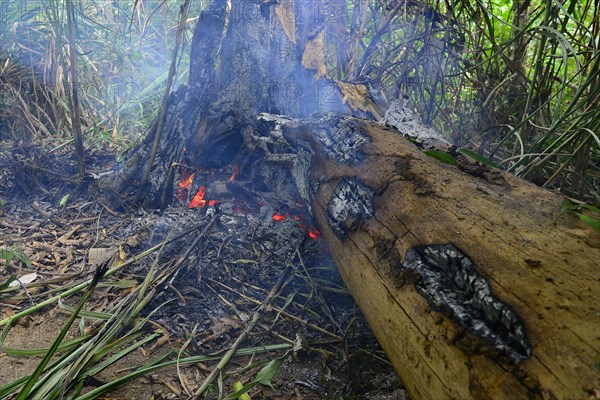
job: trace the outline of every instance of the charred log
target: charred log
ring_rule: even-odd
[[[574,218],[560,214],[561,197],[501,171],[471,175],[469,168],[447,166],[425,155],[397,131],[345,115],[315,115],[305,121],[278,119],[284,136],[302,155],[311,155],[305,181],[298,186],[306,189],[314,213],[343,278],[413,398],[498,398],[584,398],[600,384],[595,364],[600,356],[597,330],[599,306],[595,297],[600,290],[597,261],[600,257],[600,237]]]

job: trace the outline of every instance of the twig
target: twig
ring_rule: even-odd
[[[120,214],[111,209],[108,205],[104,204],[105,203],[101,200],[103,199],[99,199],[98,201],[101,206],[110,214],[117,217],[120,217]]]
[[[45,218],[63,229],[65,226],[66,221],[60,219],[53,216],[52,213],[49,213],[43,209],[41,207],[38,203],[34,201],[31,205],[31,208],[38,212],[41,215]]]
[[[276,312],[286,317],[302,324],[314,330],[325,334],[333,338],[338,341],[343,340],[340,336],[316,325],[311,323],[306,320],[296,316],[280,308],[275,306],[271,306],[271,311]],[[241,293],[222,283],[211,279],[212,278],[205,278],[214,283],[219,285],[228,290],[239,295],[241,297],[256,304],[260,304],[259,301],[242,293]]]
[[[75,14],[73,0],[67,1],[67,22],[69,46],[69,58],[70,62],[69,69],[71,80],[72,95],[69,103],[71,110],[72,126],[74,133],[75,146],[79,176],[82,180],[85,176],[85,165],[83,139],[81,124],[81,115],[79,95],[79,85],[78,60],[76,56],[76,48],[74,32]]]
[[[255,313],[253,317],[244,330],[225,354],[200,387],[196,392],[193,398],[195,399],[199,399],[201,395],[221,372],[231,358],[235,353],[242,342],[252,330],[257,323],[261,315],[270,304],[272,300],[276,297],[279,290],[287,275],[287,268],[280,276],[278,280],[272,288],[267,297],[259,308]]]
[[[177,59],[184,32],[187,19],[187,15],[190,3],[190,0],[184,0],[184,2],[180,9],[180,20],[177,28],[175,46],[168,75],[165,89],[157,123],[157,127],[149,159],[144,171],[135,200],[137,202],[141,196],[144,186],[147,181],[157,154],[163,127],[165,117],[172,85],[176,71]]]

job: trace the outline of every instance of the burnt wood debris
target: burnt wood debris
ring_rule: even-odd
[[[235,0],[210,2],[197,21],[192,42],[189,82],[170,95],[157,157],[150,166],[149,180],[140,187],[140,172],[146,169],[157,123],[153,124],[145,141],[132,151],[112,186],[118,198],[127,200],[133,192],[141,193],[140,201],[147,207],[165,209],[178,198],[178,183],[197,170],[237,165],[243,172],[242,183],[204,183],[193,181],[183,202],[188,204],[196,193],[234,193],[251,203],[257,192],[288,193],[302,200],[314,216],[347,285],[413,398],[582,398],[600,386],[596,365],[598,358],[598,238],[576,227],[576,220],[560,214],[559,196],[462,156],[457,167],[446,166],[420,152],[432,148],[450,152],[455,149],[434,130],[421,124],[404,99],[394,100],[385,115],[364,85],[331,80],[324,76],[323,33],[333,6],[318,2],[264,2]]]

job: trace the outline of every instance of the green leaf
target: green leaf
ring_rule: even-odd
[[[561,208],[563,212],[569,211],[573,209],[574,207],[574,205],[567,199],[563,199],[563,200],[561,203]]]
[[[0,291],[1,291],[9,287],[10,283],[16,279],[17,278],[16,275],[11,275],[5,283],[0,284]]]
[[[456,159],[452,156],[444,152],[435,150],[428,150],[430,151],[425,151],[424,153],[429,156],[437,159],[443,163],[450,165],[456,165],[457,163]]]
[[[239,381],[238,381],[234,383],[232,389],[236,392],[241,391],[239,390],[243,389],[243,384]],[[251,400],[251,397],[245,392],[240,394],[239,394],[237,398],[239,400]]]
[[[14,256],[14,252],[12,250],[4,249],[0,248],[0,259],[4,259],[6,264],[10,263],[10,262]]]
[[[500,167],[498,164],[492,161],[487,158],[480,155],[474,152],[464,148],[461,148],[457,150],[465,155],[470,157],[477,161],[478,161],[486,165],[499,169]]]
[[[572,202],[568,199],[564,199],[561,203],[562,211],[574,211],[576,212],[582,210],[580,209],[585,209],[593,213],[600,215],[600,209],[590,204],[576,204]]]
[[[576,213],[580,219],[581,220],[588,225],[598,233],[600,234],[600,220],[597,220],[590,217],[586,215],[580,213]]]
[[[229,400],[242,399],[244,395],[256,386],[257,382],[253,381],[241,387],[237,387],[234,383],[233,388],[234,392],[225,397],[223,400]]]
[[[32,265],[30,258],[22,251],[19,249],[4,249],[0,248],[0,260],[4,259],[7,265],[13,258],[16,258],[23,262],[27,267],[31,267]]]
[[[14,256],[23,262],[26,266],[30,268],[32,267],[32,263],[30,259],[24,252],[19,249],[15,249],[14,252]]]
[[[588,204],[582,204],[578,207],[584,208],[590,211],[591,212],[595,213],[599,215],[600,215],[600,209],[592,205]]]
[[[283,359],[276,359],[271,361],[264,367],[261,370],[257,375],[254,381],[259,383],[263,385],[273,387],[271,381],[277,374],[283,362]]]
[[[80,335],[84,335],[85,333],[85,319],[86,318],[82,317],[79,322],[78,327]]]
[[[70,197],[70,194],[67,194],[63,196],[60,201],[59,204],[61,207],[65,207]]]

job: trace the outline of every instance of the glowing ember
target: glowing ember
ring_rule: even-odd
[[[229,179],[229,182],[233,182],[237,176],[239,174],[240,170],[239,166],[236,164],[233,165],[233,170],[232,174]]]
[[[195,196],[193,197],[188,206],[188,208],[203,208],[208,205],[210,207],[214,206],[217,204],[217,200],[208,200],[208,201],[204,199],[205,193],[205,187],[204,185],[199,188],[199,189]]]
[[[316,240],[319,237],[320,233],[318,230],[310,228],[310,227],[302,223],[301,222],[300,227],[312,240]],[[302,217],[298,216],[291,216],[287,213],[283,214],[275,212],[271,218],[275,221],[280,222],[290,218],[294,219],[296,221],[301,221]]]
[[[273,216],[273,220],[278,222],[283,221],[287,219],[287,216],[284,215],[276,212]]]
[[[186,177],[183,176],[183,174],[179,184],[179,186],[180,188],[189,190],[193,181],[195,174],[191,174],[190,176]]]
[[[187,171],[182,167],[180,182],[178,183],[178,187],[175,191],[175,194],[180,201],[184,201],[187,199],[188,193],[192,183],[195,174],[188,175]]]
[[[188,207],[191,208],[202,208],[206,206],[206,200],[204,200],[205,190],[205,186],[201,186],[198,191],[192,199]]]
[[[317,230],[308,230],[307,234],[312,240],[316,240],[320,234],[321,233]]]

